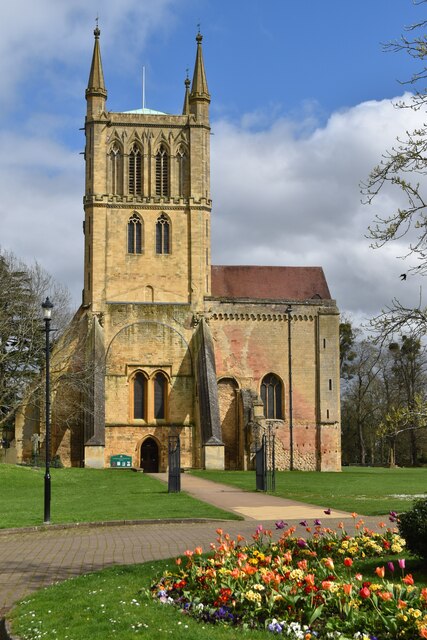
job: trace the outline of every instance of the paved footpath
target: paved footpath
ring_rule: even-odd
[[[216,484],[183,473],[182,480],[182,489],[200,499],[236,512],[244,517],[244,521],[220,521],[167,523],[161,522],[110,526],[100,525],[93,526],[85,525],[67,528],[46,527],[38,530],[0,530],[0,615],[5,612],[18,600],[39,588],[81,574],[96,571],[111,565],[142,563],[147,561],[177,556],[187,549],[200,545],[206,550],[216,537],[216,529],[220,527],[233,536],[240,534],[250,539],[258,524],[263,524],[264,528],[275,529],[275,521],[282,519],[298,526],[297,533],[304,534],[306,529],[297,522],[306,519],[312,524],[313,519],[320,518],[323,524],[333,527],[343,519],[349,534],[353,532],[353,521],[349,513],[335,512],[328,516],[324,514],[323,508],[294,502],[263,494],[243,492],[231,487]],[[365,518],[366,524],[375,528],[380,518]],[[274,535],[281,535],[279,530]]]

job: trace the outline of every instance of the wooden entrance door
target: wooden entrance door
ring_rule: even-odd
[[[154,473],[158,473],[159,469],[159,451],[158,446],[156,442],[153,438],[147,438],[141,445],[141,458],[140,466],[145,472]]]

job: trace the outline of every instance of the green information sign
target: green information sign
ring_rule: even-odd
[[[115,455],[110,457],[110,467],[119,468],[128,468],[132,467],[132,457],[127,455],[121,454],[117,455]]]

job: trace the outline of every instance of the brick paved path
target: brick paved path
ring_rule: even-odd
[[[200,545],[206,550],[216,537],[215,531],[219,526],[234,537],[239,532],[249,540],[259,522],[274,530],[273,511],[278,513],[276,505],[272,505],[268,497],[262,494],[246,494],[245,500],[249,495],[253,508],[259,507],[261,517],[258,521],[254,509],[244,521],[164,523],[111,526],[84,526],[62,529],[51,528],[35,531],[24,530],[0,532],[0,615],[6,611],[19,599],[40,587],[84,573],[95,571],[114,564],[131,564],[177,556],[187,549]],[[227,507],[241,505],[244,498],[239,491],[233,490],[227,497]],[[307,505],[306,518],[321,517],[326,521],[321,508]],[[298,520],[290,519],[292,503],[285,501],[288,524],[298,524]],[[375,527],[380,518],[364,518],[368,526]],[[328,526],[335,527],[339,521],[332,514],[327,521]],[[294,516],[301,520],[300,504],[294,503],[297,509]],[[347,532],[353,533],[351,517],[346,523]],[[212,494],[212,482],[205,485],[205,491]],[[202,498],[202,490],[198,484],[198,497]],[[299,525],[299,533],[304,535],[305,529]],[[266,504],[270,505],[266,511]]]

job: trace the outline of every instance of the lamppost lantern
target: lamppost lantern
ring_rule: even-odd
[[[51,320],[52,310],[54,306],[52,302],[50,301],[49,297],[46,297],[46,299],[42,304],[43,314],[44,320]]]
[[[44,523],[49,525],[50,521],[51,483],[50,468],[50,347],[49,334],[51,330],[50,325],[53,305],[48,296],[42,305],[45,327],[45,352],[46,356],[45,375],[46,386],[45,389],[45,423],[46,427],[45,442],[45,465],[44,488]]]

